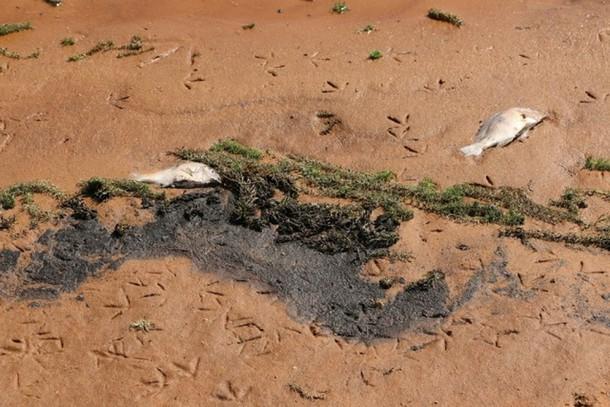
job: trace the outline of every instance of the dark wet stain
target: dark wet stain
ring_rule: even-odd
[[[73,291],[89,277],[102,271],[115,268],[127,259],[152,258],[170,255],[186,256],[203,270],[217,272],[232,278],[247,280],[254,284],[268,288],[289,305],[299,319],[312,321],[338,335],[366,340],[392,336],[403,330],[447,316],[451,310],[474,296],[475,284],[457,301],[449,298],[449,291],[442,272],[434,271],[423,279],[409,285],[390,302],[384,304],[385,290],[379,284],[363,280],[359,275],[364,261],[360,253],[348,250],[338,253],[325,253],[308,248],[306,242],[290,239],[281,243],[276,228],[267,228],[257,231],[229,223],[233,202],[231,193],[218,188],[210,191],[187,194],[168,203],[157,203],[155,220],[149,224],[124,228],[119,234],[106,230],[99,222],[94,213],[77,203],[76,216],[65,219],[66,225],[60,229],[47,231],[39,239],[36,246],[45,248],[33,252],[28,263],[18,267],[19,252],[0,251],[0,272],[13,272],[22,277],[22,285],[13,293],[23,298],[52,298],[64,291]]]

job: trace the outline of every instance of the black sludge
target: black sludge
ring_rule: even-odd
[[[37,243],[45,249],[33,253],[31,260],[22,270],[24,277],[22,295],[28,297],[47,297],[62,291],[73,290],[88,277],[102,270],[115,267],[126,259],[177,255],[189,257],[203,272],[218,272],[233,278],[245,279],[268,288],[284,301],[298,317],[328,328],[338,335],[366,339],[391,336],[417,323],[442,317],[448,314],[448,289],[441,272],[436,272],[408,287],[391,302],[382,306],[384,291],[379,285],[359,278],[362,262],[357,249],[328,254],[308,248],[304,242],[295,238],[283,243],[278,242],[278,233],[268,226],[259,232],[229,223],[233,198],[229,192],[218,189],[213,191],[188,194],[165,204],[158,204],[155,221],[141,227],[135,226],[113,233],[106,230],[95,217],[75,217],[62,229],[44,234]],[[0,253],[0,272],[3,267],[19,273],[16,259],[10,261],[10,255]],[[303,233],[309,240],[316,237]],[[362,228],[353,228],[360,233]]]

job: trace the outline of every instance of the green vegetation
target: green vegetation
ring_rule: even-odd
[[[100,42],[92,48],[83,54],[83,53],[73,55],[68,58],[68,62],[72,62],[79,61],[98,53],[102,52],[106,52],[111,50],[115,48],[113,41],[109,40]]]
[[[599,158],[587,157],[585,165],[586,170],[597,171],[610,172],[610,159]]]
[[[9,58],[18,60],[29,59],[37,59],[40,55],[40,50],[37,49],[37,50],[26,56],[23,56],[18,53],[11,51],[6,48],[1,48],[0,46],[0,55]]]
[[[30,22],[25,22],[23,23],[18,23],[0,24],[0,36],[7,35],[13,33],[22,31],[27,30],[31,30],[32,26]]]
[[[66,60],[69,62],[74,62],[82,60],[86,58],[86,55],[84,54],[76,54],[71,56]]]
[[[25,197],[26,200],[31,201],[31,194],[46,194],[60,201],[66,198],[65,194],[53,185],[45,181],[37,181],[33,182],[23,183],[16,184],[0,191],[0,207],[6,210],[14,208],[17,197]]]
[[[245,30],[250,30],[254,28],[255,28],[255,23],[252,23],[248,24],[242,25],[242,29]]]
[[[333,6],[331,10],[334,13],[338,14],[342,14],[350,10],[345,2],[336,2]]]
[[[222,140],[218,142],[212,146],[211,151],[223,151],[232,154],[241,156],[245,158],[256,160],[260,160],[264,154],[262,152],[256,149],[249,147],[243,145],[236,141],[231,139],[226,140]]]
[[[453,14],[449,13],[436,9],[430,9],[427,14],[427,17],[431,19],[446,22],[451,24],[457,27],[461,27],[463,24],[463,20],[457,16]]]
[[[34,226],[40,222],[44,222],[50,220],[53,216],[52,212],[42,210],[34,201],[33,194],[46,194],[59,201],[63,201],[66,197],[58,188],[45,181],[35,181],[37,182],[20,183],[0,191],[0,207],[5,210],[14,208],[16,203],[16,198],[21,198],[20,201],[23,208],[30,217],[31,225]],[[5,226],[9,227],[14,222],[14,218],[12,223]]]
[[[554,242],[558,242],[566,244],[574,244],[584,246],[588,246],[600,248],[606,250],[610,250],[610,233],[601,233],[594,235],[568,233],[564,234],[552,232],[544,230],[525,230],[521,228],[514,228],[501,231],[500,236],[507,237],[512,237],[520,239],[524,244],[530,239],[535,239]]]
[[[122,196],[129,196],[153,199],[163,199],[165,194],[152,191],[149,185],[138,181],[122,179],[116,180],[97,177],[93,177],[88,180],[81,183],[80,194],[83,196],[90,197],[99,202],[107,200],[113,197]]]
[[[74,38],[70,37],[65,37],[67,38],[62,39],[60,43],[63,47],[76,45],[75,44],[75,42]]]
[[[122,58],[141,54],[147,52],[153,51],[155,47],[149,47],[145,48],[141,37],[135,35],[129,40],[131,41],[127,44],[119,47],[118,49],[122,51],[117,56],[117,58]]]
[[[477,184],[458,184],[443,189],[427,178],[415,185],[400,184],[391,171],[365,172],[355,171],[295,155],[279,156],[249,147],[231,139],[219,141],[207,150],[181,149],[172,153],[181,159],[203,163],[215,169],[222,178],[222,186],[233,193],[230,217],[232,223],[256,230],[275,225],[279,242],[298,241],[316,250],[327,253],[354,251],[365,258],[392,256],[388,248],[398,240],[397,226],[413,217],[412,207],[459,222],[496,224],[510,227],[501,234],[525,240],[531,238],[597,247],[610,251],[610,217],[601,217],[590,225],[580,218],[580,211],[587,206],[588,198],[597,197],[610,202],[610,191],[566,189],[560,197],[546,205],[533,202],[522,189],[507,187],[489,187]],[[95,210],[88,208],[80,197],[90,197],[99,203],[117,196],[133,196],[145,199],[164,199],[164,194],[155,191],[147,184],[131,180],[116,180],[94,177],[80,184],[80,192],[71,199],[47,182],[22,183],[0,190],[0,205],[2,209],[13,209],[18,198],[33,222],[51,219],[52,214],[38,209],[32,199],[33,194],[47,194],[62,203],[61,208],[71,210],[72,216],[81,219],[95,218]],[[520,227],[527,219],[536,220],[539,224],[552,225],[567,222],[579,227],[579,232],[560,234],[544,230],[525,230]],[[299,199],[301,195],[342,200],[335,203],[306,203]],[[3,229],[11,226],[5,222]],[[121,228],[116,234],[125,233]]]
[[[369,53],[368,59],[373,60],[377,60],[381,58],[382,58],[383,54],[378,50],[374,50]]]

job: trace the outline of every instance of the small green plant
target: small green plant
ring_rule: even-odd
[[[350,10],[345,2],[336,2],[332,8],[331,11],[334,13],[339,14],[343,14]]]
[[[0,191],[0,207],[6,210],[14,208],[16,199],[18,197],[25,197],[25,203],[31,202],[31,194],[46,194],[58,200],[63,200],[67,196],[55,186],[45,181],[33,181],[35,182],[19,183]]]
[[[378,50],[374,50],[369,53],[368,59],[373,60],[377,60],[383,57],[383,54]]]
[[[145,48],[143,41],[140,36],[134,35],[130,40],[130,42],[125,45],[119,47],[118,49],[122,51],[117,56],[117,58],[122,58],[137,55],[154,50],[154,47],[149,47]]]
[[[6,48],[0,48],[0,55],[9,58],[18,60],[29,59],[37,59],[40,55],[40,50],[37,49],[37,50],[26,56],[23,56],[18,53],[11,51]]]
[[[158,199],[163,199],[165,194],[155,192],[151,190],[149,185],[139,181],[122,179],[118,180],[109,179],[98,177],[94,177],[81,183],[80,195],[90,197],[99,202],[102,202],[111,198],[119,196],[131,196],[143,198]]]
[[[81,53],[82,54],[76,54],[71,56],[66,60],[69,62],[76,62],[82,60],[86,58],[86,55]]]
[[[586,160],[585,166],[586,170],[595,171],[610,172],[610,159],[598,158],[594,158],[589,156]]]
[[[370,33],[376,30],[374,26],[370,24],[368,24],[360,30],[361,32],[366,33]]]
[[[114,41],[108,40],[106,41],[102,41],[97,44],[92,48],[83,54],[83,53],[76,54],[68,58],[68,62],[74,62],[79,61],[98,53],[102,52],[106,52],[111,50],[115,48]]]
[[[249,147],[243,145],[236,141],[231,139],[218,141],[211,147],[210,151],[224,151],[235,155],[239,155],[245,158],[256,160],[260,160],[263,156],[262,152],[256,149]]]
[[[245,30],[250,30],[254,28],[255,28],[255,23],[252,23],[248,24],[242,25],[242,29]]]
[[[140,331],[148,333],[149,332],[155,328],[154,324],[150,321],[146,319],[141,319],[130,323],[129,328],[136,331]]]
[[[453,14],[436,9],[430,9],[427,14],[427,17],[434,20],[446,22],[451,24],[457,27],[461,27],[463,24],[463,20],[457,16]]]
[[[18,23],[0,24],[0,36],[7,35],[13,33],[22,31],[27,30],[31,30],[32,26],[30,22],[25,22],[23,23]]]
[[[70,37],[65,37],[67,38],[62,39],[60,43],[60,45],[64,47],[68,46],[72,46],[75,45],[75,41],[74,38]]]

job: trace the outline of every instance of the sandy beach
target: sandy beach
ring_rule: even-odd
[[[610,51],[610,12],[605,1],[349,0],[346,13],[332,13],[333,0],[158,0],[148,5],[136,0],[66,0],[57,8],[41,0],[4,0],[0,8],[0,23],[31,22],[31,29],[0,36],[0,46],[24,58],[0,57],[0,190],[19,183],[42,179],[71,194],[89,177],[122,178],[171,166],[177,159],[167,153],[182,148],[205,150],[224,138],[280,156],[302,156],[361,172],[391,171],[400,185],[413,186],[428,178],[444,188],[463,183],[519,189],[541,206],[558,199],[567,188],[610,192],[610,172],[585,170],[586,157],[610,157],[610,81],[607,74]],[[324,330],[295,302],[268,289],[268,281],[243,278],[239,271],[180,255],[140,256],[104,266],[54,298],[19,297],[14,290],[25,277],[0,259],[0,405],[278,406],[282,405],[493,406],[610,406],[610,253],[607,248],[532,239],[527,243],[500,235],[498,224],[462,222],[413,206],[413,218],[400,224],[392,250],[409,253],[408,260],[370,259],[361,268],[358,279],[376,284],[386,277],[397,283],[385,294],[387,302],[434,270],[443,271],[449,298],[457,298],[479,272],[485,282],[477,292],[432,321],[371,340],[343,335],[332,327]],[[481,158],[464,157],[458,149],[471,143],[481,123],[492,114],[519,105],[547,113],[549,118],[530,132],[527,140],[486,151]],[[0,251],[30,255],[46,246],[40,237],[64,225],[63,220],[31,226],[19,207],[1,214],[16,215],[16,224],[0,233]],[[110,232],[123,223],[144,228],[159,217],[134,197],[94,203],[100,224]],[[610,200],[601,193],[590,197],[578,214],[588,226],[610,214]],[[582,225],[566,222],[547,224],[526,216],[524,227],[543,227],[554,233],[580,233]],[[453,13],[465,21],[461,27],[425,17],[431,7]],[[89,50],[108,40],[115,45],[87,55]],[[44,196],[35,199],[42,207],[53,206]],[[145,329],[133,323],[151,321]],[[253,249],[244,257],[260,255]]]

